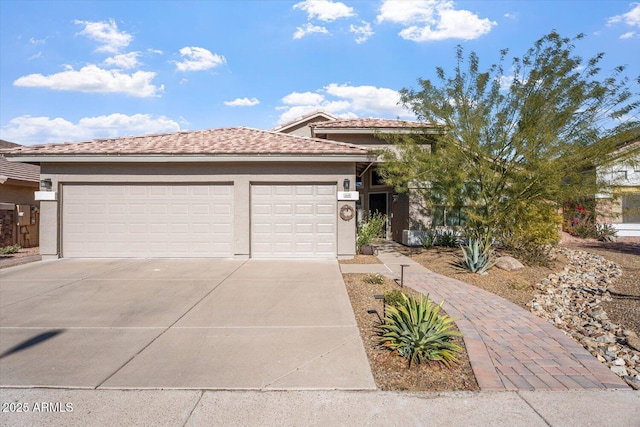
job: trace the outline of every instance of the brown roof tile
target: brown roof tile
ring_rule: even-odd
[[[379,118],[358,118],[354,119],[345,119],[315,123],[311,124],[312,127],[318,129],[325,128],[417,128],[432,127],[432,125],[419,122]]]
[[[366,150],[351,144],[312,138],[308,138],[261,130],[241,127],[194,131],[184,131],[175,133],[93,140],[81,142],[19,147],[9,151],[9,156],[34,155],[167,155],[332,155],[366,155]]]
[[[3,151],[10,149],[14,149],[17,147],[21,147],[21,145],[7,141],[0,140],[0,176],[19,181],[39,182],[40,176],[40,166],[16,162],[10,162],[3,156]]]

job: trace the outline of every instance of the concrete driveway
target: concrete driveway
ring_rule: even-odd
[[[105,388],[280,389],[371,389],[375,386],[338,266],[336,261],[182,260],[151,259],[103,260],[66,259],[31,264],[0,270],[0,387],[35,386]]]

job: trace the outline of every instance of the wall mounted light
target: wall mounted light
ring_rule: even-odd
[[[51,191],[52,189],[52,180],[49,178],[45,179],[40,180],[40,189],[46,191]]]
[[[344,191],[349,191],[350,187],[350,180],[348,179],[344,179],[343,183],[343,187]]]

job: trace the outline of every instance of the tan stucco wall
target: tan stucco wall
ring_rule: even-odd
[[[250,183],[329,183],[337,185],[337,190],[341,192],[343,179],[349,179],[355,183],[355,163],[348,162],[302,163],[273,162],[269,163],[249,162],[237,163],[49,163],[41,163],[41,179],[51,178],[54,187],[58,192],[58,202],[41,202],[41,240],[40,253],[46,257],[57,257],[60,253],[60,210],[64,203],[64,195],[63,188],[66,183],[232,183],[234,187],[234,255],[237,259],[250,257]],[[355,220],[347,222],[340,219],[336,211],[337,223],[337,254],[339,258],[350,258],[355,254]],[[337,202],[337,210],[346,203],[355,208],[355,202],[341,202]]]
[[[35,183],[27,185],[23,185],[18,181],[9,180],[5,183],[0,185],[0,203],[27,204],[27,205],[38,206],[38,204],[34,199],[34,192],[38,190],[39,183]]]

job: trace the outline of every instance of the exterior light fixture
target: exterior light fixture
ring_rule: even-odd
[[[350,180],[348,179],[344,179],[343,183],[343,187],[344,191],[349,191],[350,185]]]
[[[47,191],[51,191],[52,189],[52,180],[49,178],[45,179],[40,180],[40,186],[41,190]]]

